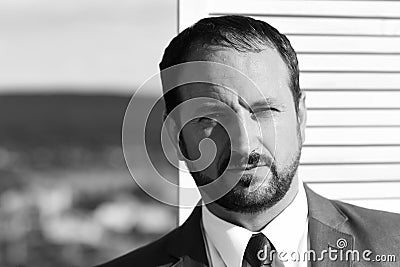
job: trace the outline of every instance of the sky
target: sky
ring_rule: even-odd
[[[129,94],[147,79],[156,73],[164,49],[177,31],[177,0],[1,0],[0,5],[0,93],[63,92]]]

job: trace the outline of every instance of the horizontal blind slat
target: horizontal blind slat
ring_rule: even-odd
[[[344,163],[377,163],[400,162],[400,146],[386,147],[385,146],[379,147],[324,147],[302,147],[301,161],[299,161],[303,164],[318,164],[333,163],[337,164]]]
[[[339,53],[400,53],[400,37],[375,37],[353,36],[288,36],[288,38],[296,52],[300,53],[309,52],[330,53],[334,52]]]
[[[377,145],[400,145],[400,128],[388,128],[382,127],[378,128],[374,127],[367,127],[363,128],[306,128],[305,135],[305,145]]]
[[[300,84],[301,88],[306,89],[400,89],[400,74],[386,73],[379,73],[375,74],[367,73],[302,73],[300,76]]]
[[[400,108],[400,91],[383,91],[379,92],[373,91],[360,92],[344,91],[333,92],[327,91],[311,91],[306,93],[307,107],[312,108],[378,108],[383,107]]]
[[[328,55],[318,55],[302,54],[298,55],[299,67],[301,71],[378,71],[395,71],[400,72],[400,55]]]
[[[359,165],[355,164],[353,165],[313,165],[315,166],[307,165],[300,165],[298,171],[299,174],[305,182],[347,182],[352,181],[363,182],[368,181],[372,182],[387,181],[400,181],[400,164],[392,164],[370,165]]]
[[[343,17],[368,17],[391,18],[395,18],[400,17],[398,10],[400,10],[400,2],[368,1],[276,1],[254,0],[249,0],[245,3],[240,0],[219,0],[217,1],[208,1],[209,5],[208,10],[210,14],[240,14],[263,15],[282,15],[291,16],[289,15],[302,16]]]
[[[384,20],[376,19],[357,19],[335,18],[311,18],[303,17],[299,18],[295,17],[278,17],[256,16],[252,16],[255,18],[266,22],[278,29],[281,33],[288,34],[333,34],[356,35],[400,35],[400,19],[388,19]]]
[[[307,126],[327,126],[332,125],[351,126],[374,125],[378,126],[387,125],[400,125],[400,110],[307,110]]]

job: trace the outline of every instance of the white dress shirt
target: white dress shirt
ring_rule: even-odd
[[[308,206],[304,186],[299,181],[299,190],[295,198],[290,205],[268,224],[265,228],[260,231],[267,237],[274,246],[277,252],[274,261],[279,258],[285,267],[307,267],[307,262],[303,261],[303,254],[307,251],[308,235]],[[213,214],[203,204],[202,211],[202,221],[205,238],[206,250],[212,267],[241,267],[244,254],[247,245],[252,235],[258,232],[252,232],[244,228],[230,223],[221,219]],[[300,261],[296,256],[300,255]]]

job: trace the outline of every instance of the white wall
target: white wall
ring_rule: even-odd
[[[287,35],[298,55],[300,68],[300,86],[306,91],[308,111],[308,125],[299,174],[314,190],[328,197],[371,208],[392,211],[400,213],[400,12],[400,2],[392,1],[308,1],[228,0],[180,0],[179,30],[182,30],[202,17],[229,14],[242,14],[266,21],[283,33]],[[180,222],[183,222],[192,209],[180,209]],[[180,180],[182,184],[192,183],[182,171]]]

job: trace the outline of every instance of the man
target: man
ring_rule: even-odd
[[[198,206],[184,224],[155,242],[114,260],[101,266],[226,266],[230,267],[257,266],[400,266],[395,261],[400,261],[400,215],[366,209],[336,201],[332,201],[316,194],[301,182],[297,174],[302,145],[305,139],[306,115],[305,94],[300,89],[297,57],[287,38],[265,22],[241,16],[225,16],[203,19],[174,38],[166,49],[160,67],[162,71],[185,62],[196,64],[199,76],[207,78],[196,82],[183,84],[172,90],[168,90],[168,75],[162,75],[165,94],[166,114],[174,113],[166,123],[172,141],[176,144],[179,157],[185,161],[201,193],[203,205]],[[212,161],[202,167],[198,165],[202,161],[201,142],[206,139],[214,141],[216,150]],[[175,71],[181,76],[192,66],[183,64],[181,70]],[[208,186],[219,180],[219,186]]]

